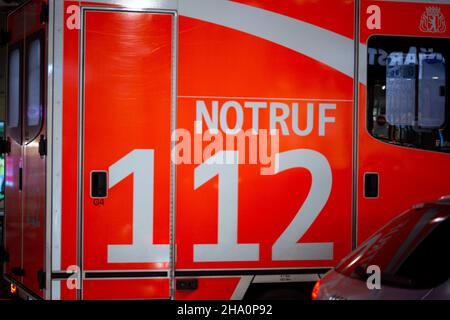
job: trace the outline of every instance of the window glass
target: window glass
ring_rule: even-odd
[[[9,52],[9,62],[8,93],[8,128],[18,128],[20,119],[20,49],[15,49]]]
[[[389,143],[415,148],[445,152],[450,152],[450,129],[449,125],[450,103],[447,91],[449,85],[447,60],[450,59],[450,39],[440,38],[417,38],[377,36],[370,38],[368,44],[367,111],[367,127],[370,134],[379,139]]]
[[[410,58],[408,58],[408,54],[404,54],[400,52],[394,52],[389,55],[386,70],[386,84],[385,88],[386,92],[386,117],[389,124],[396,125],[414,125],[414,118],[415,108],[414,108],[416,92],[415,93],[416,69],[413,59],[412,64]]]
[[[419,89],[418,126],[426,128],[434,128],[438,129],[445,123],[445,83],[446,79],[445,66],[445,61],[442,55],[433,53],[429,54],[425,53],[419,53]]]
[[[411,253],[400,266],[394,275],[403,279],[409,279],[413,288],[430,288],[438,285],[450,278],[450,259],[448,251],[442,251],[442,245],[450,243],[450,220],[446,219],[445,221],[436,226],[433,230]]]
[[[40,38],[37,38],[28,43],[27,50],[27,76],[26,99],[26,139],[32,139],[37,135],[40,128],[42,113],[42,98],[41,94],[42,78],[41,69],[42,71],[41,60],[41,43]]]

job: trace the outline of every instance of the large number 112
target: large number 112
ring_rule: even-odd
[[[299,208],[297,214],[272,247],[272,260],[331,260],[333,256],[333,243],[298,243],[318,216],[328,200],[332,185],[332,177],[330,165],[325,157],[318,152],[308,149],[296,149],[277,154],[275,161],[275,174],[291,169],[300,168],[306,168],[312,176],[311,188],[305,201]],[[110,189],[132,173],[133,175],[133,244],[108,245],[108,262],[112,263],[127,262],[168,262],[170,254],[169,244],[153,244],[154,214],[153,210],[154,192],[154,150],[138,149],[131,152],[111,166],[109,170]],[[218,240],[216,244],[194,244],[194,262],[241,261],[259,261],[259,244],[240,244],[238,242],[238,151],[220,151],[197,167],[194,172],[194,190],[198,188],[217,176],[219,180],[218,197]],[[235,161],[221,161],[224,159],[232,159]]]

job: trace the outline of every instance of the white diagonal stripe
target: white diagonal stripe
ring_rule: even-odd
[[[238,30],[273,42],[298,52],[323,63],[353,78],[354,68],[353,64],[354,50],[353,40],[333,32],[302,21],[262,9],[225,0],[179,0],[179,14],[185,16],[205,21]]]
[[[242,276],[236,287],[230,299],[231,300],[242,300],[250,285],[252,281],[253,277],[254,276]]]

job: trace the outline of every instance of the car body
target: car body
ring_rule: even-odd
[[[365,299],[369,300],[410,299],[416,300],[425,299],[450,299],[450,263],[448,247],[450,243],[450,197],[444,197],[435,202],[419,204],[408,210],[394,219],[375,233],[330,271],[316,284],[313,294],[313,298],[325,300]]]

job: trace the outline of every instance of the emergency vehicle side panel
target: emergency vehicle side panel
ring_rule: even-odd
[[[45,155],[39,155],[39,141],[45,138],[44,104],[45,82],[44,78],[46,46],[46,21],[41,20],[41,12],[44,1],[35,0],[28,3],[8,17],[8,29],[13,33],[9,44],[10,62],[16,59],[17,48],[20,52],[20,72],[16,75],[10,72],[9,76],[11,89],[8,93],[8,105],[7,136],[11,143],[11,152],[6,158],[6,229],[5,234],[6,250],[11,257],[6,269],[7,274],[22,282],[30,290],[37,295],[42,296],[43,292],[38,279],[38,273],[44,270],[45,194]],[[17,92],[20,96],[19,101],[20,108],[15,110],[12,104],[16,104]],[[13,91],[18,84],[19,91]]]
[[[60,221],[54,222],[53,237],[59,237],[59,246],[53,242],[52,272],[56,273],[61,272],[66,273],[69,269],[69,273],[78,270],[81,263],[80,255],[82,250],[78,250],[78,231],[82,229],[78,225],[78,205],[78,168],[79,164],[78,149],[80,141],[78,128],[79,122],[79,52],[80,30],[80,1],[64,1],[62,10],[54,13],[63,15],[62,22],[62,58],[62,132],[61,187],[61,206]],[[56,288],[60,284],[65,286],[64,281],[55,283]],[[77,290],[71,288],[72,292]]]
[[[170,259],[169,234],[170,210],[170,159],[172,64],[172,30],[173,16],[169,14],[139,12],[99,11],[95,9],[84,12],[82,60],[82,116],[83,202],[82,212],[83,224],[82,237],[83,245],[84,299],[133,298],[169,298],[168,268]],[[106,271],[128,271],[126,277],[144,277],[140,274],[144,269],[147,277],[151,277],[150,272],[163,279],[126,280],[109,280],[95,279],[99,272]],[[122,277],[120,273],[111,272],[111,277]]]
[[[200,151],[200,161],[179,164],[176,171],[176,272],[196,274],[198,270],[225,269],[330,267],[351,249],[351,176],[353,93],[353,3],[344,1],[326,1],[327,6],[340,15],[343,20],[314,17],[314,3],[297,4],[293,1],[282,9],[272,12],[268,1],[257,5],[235,2],[220,2],[224,10],[212,10],[207,1],[184,1],[179,7],[177,128],[185,130],[194,140],[194,122],[200,117],[196,106],[204,106],[204,115],[213,115],[213,104],[222,114],[218,128],[224,139],[234,134],[224,135],[224,122],[231,127],[236,123],[236,112],[242,111],[242,130],[259,128],[267,132],[268,144],[263,165],[256,149],[258,163],[220,166],[205,165],[204,151],[211,140],[201,142],[198,151],[192,143],[192,155]],[[114,260],[113,248],[132,246],[134,233],[144,230],[153,233],[153,244],[147,239],[140,244],[160,246],[163,256],[169,253],[170,130],[169,108],[152,109],[150,105],[168,105],[170,101],[161,101],[166,83],[159,77],[166,72],[168,54],[154,66],[144,58],[169,53],[170,42],[160,43],[155,50],[143,47],[147,43],[158,44],[158,38],[150,39],[154,31],[150,24],[130,23],[137,14],[86,12],[85,25],[80,25],[79,2],[66,1],[64,10],[63,155],[61,246],[59,271],[63,272],[71,265],[81,265],[86,272],[117,272],[117,278],[123,272],[168,271],[169,258],[153,263],[136,257],[123,261]],[[150,190],[148,183],[153,181],[155,191],[154,223],[151,231],[148,224],[152,211],[146,210],[144,224],[134,224],[133,211],[143,200],[147,204],[152,193],[133,195],[134,190]],[[91,171],[107,172],[109,187],[106,199],[90,198]],[[86,277],[83,283],[83,297],[102,298],[103,294],[96,295],[95,286],[114,288],[118,280],[91,280]],[[216,279],[200,278],[198,291],[175,293],[178,298],[216,298],[206,287]],[[224,277],[216,280],[224,289],[222,298],[231,297],[239,282],[237,277]],[[280,132],[279,148],[269,145],[275,136],[270,135],[271,121]],[[208,155],[233,155],[234,147],[221,146]],[[80,28],[85,28],[85,56],[79,56]],[[295,38],[311,35],[326,35],[310,45]],[[80,194],[77,171],[82,164],[83,203],[77,203]],[[281,28],[273,39],[265,15]],[[150,178],[151,166],[140,167],[140,163],[149,164],[155,160],[154,180]],[[77,234],[83,237],[83,253],[77,250]],[[255,103],[260,106],[257,125],[253,123]],[[246,146],[238,151],[248,158],[253,148]],[[125,18],[108,24],[102,17],[118,17]],[[139,169],[146,179],[139,180],[140,173],[126,174],[133,169]],[[79,146],[84,144],[83,159],[77,159]],[[84,96],[79,97],[79,82],[84,83]],[[142,87],[156,84],[161,79],[157,90]],[[249,22],[249,25],[233,25],[233,21]],[[136,180],[146,184],[145,189],[139,189]],[[89,14],[99,17],[90,25]],[[78,109],[81,97],[84,108],[84,114]],[[205,132],[208,128],[204,118],[200,118]],[[151,144],[156,131],[158,145]],[[142,35],[129,38],[130,31]],[[79,79],[79,70],[84,70],[83,78]],[[232,19],[238,12],[241,19]],[[228,112],[221,111],[228,103]],[[120,41],[122,32],[126,41]],[[336,51],[324,50],[328,46]]]
[[[207,167],[203,152],[214,138],[200,139],[191,146],[191,155],[196,154],[195,145],[200,145],[200,161],[178,164],[176,174],[176,272],[196,274],[199,270],[224,269],[325,267],[334,265],[351,247],[351,199],[353,107],[353,2],[341,1],[286,1],[281,4],[268,1],[245,1],[211,2],[199,0],[186,0],[179,4],[179,24],[177,129],[186,129],[192,139],[196,138],[194,121],[201,119],[203,132],[209,128],[216,111],[219,135],[224,133],[224,124],[233,127],[242,116],[242,129],[254,128],[254,113],[258,110],[258,128],[270,129],[271,118],[282,117],[287,128],[277,122],[276,126],[280,131],[279,158],[277,173],[262,174],[262,164],[244,164]],[[360,69],[358,169],[357,212],[357,241],[361,241],[396,214],[415,202],[434,199],[449,190],[446,176],[447,154],[390,145],[375,139],[367,131],[365,59],[361,58]],[[83,119],[78,118],[79,27],[76,23],[78,1],[65,3],[64,49],[63,204],[61,270],[77,262],[77,182],[78,123]],[[380,1],[362,1],[360,16],[361,57],[367,54],[366,47],[369,35],[382,35],[448,37],[448,30],[435,33],[420,30],[421,19],[429,4]],[[236,278],[215,279],[199,278],[199,289],[195,291],[177,291],[175,297],[184,299],[216,297],[207,289],[210,282],[217,281],[221,288],[238,286]],[[379,196],[373,199],[364,197],[364,177],[366,173],[379,173]],[[108,244],[104,243],[93,251],[102,252],[100,260],[88,262],[97,267],[108,267],[108,271],[118,271],[104,261]],[[369,29],[369,19],[374,11],[373,4],[380,9],[381,27]],[[208,154],[236,156],[234,147],[220,146]],[[133,187],[133,180],[128,176],[120,186],[128,198]],[[85,280],[86,297],[94,295],[93,280]],[[294,108],[298,110],[298,135],[293,130]],[[329,116],[333,121],[323,123],[321,132],[319,118],[322,104],[322,120]],[[448,5],[432,5],[439,7],[444,17],[448,17]],[[120,269],[130,270],[137,265],[123,263]],[[237,150],[248,155],[249,147]],[[109,281],[99,282],[106,287],[113,283]],[[82,181],[86,191],[86,171]],[[331,38],[316,36],[316,31]],[[129,210],[130,202],[122,204]],[[205,116],[212,116],[208,124]]]
[[[358,194],[357,241],[360,243],[395,216],[407,209],[412,205],[424,201],[431,201],[450,193],[448,170],[449,153],[445,153],[396,145],[378,140],[371,135],[367,128],[368,117],[366,84],[368,80],[366,74],[368,63],[379,63],[384,60],[382,48],[367,48],[368,38],[378,35],[398,36],[398,42],[404,37],[429,37],[436,40],[440,38],[450,36],[450,29],[431,30],[421,29],[421,19],[432,19],[426,16],[428,8],[438,8],[448,25],[450,14],[450,5],[432,3],[411,3],[388,1],[361,1],[361,22],[360,26],[361,34],[361,60],[360,70],[363,70],[360,87],[359,108],[358,186]],[[378,173],[379,179],[379,195],[374,198],[365,198],[364,193],[364,177],[365,173]],[[377,50],[373,58],[369,59],[368,50]],[[380,25],[374,24],[374,18],[379,19]],[[413,45],[413,51],[422,49]],[[448,120],[448,97],[446,115]]]
[[[23,263],[25,274],[23,281],[24,285],[42,297],[43,283],[39,284],[39,276],[44,272],[45,216],[45,149],[44,140],[46,139],[45,98],[46,86],[45,81],[46,51],[46,25],[41,20],[42,1],[37,0],[29,3],[25,8],[25,33],[27,37],[25,41],[26,52],[24,66],[26,86],[25,84],[23,123],[24,127],[23,170]]]
[[[61,224],[54,232],[60,232],[61,246],[53,249],[60,251],[53,253],[52,272],[65,271],[71,266],[79,266],[77,232],[78,228],[78,167],[79,163],[78,154],[78,147],[80,143],[78,129],[78,102],[79,70],[79,32],[80,14],[78,4],[70,1],[64,1],[63,38],[63,78],[62,101],[63,105],[62,146],[62,159]]]
[[[11,38],[8,47],[8,94],[5,137],[11,144],[11,150],[5,157],[5,230],[4,234],[5,244],[5,248],[9,256],[9,260],[5,265],[5,274],[12,277],[18,281],[22,280],[20,276],[15,276],[12,272],[14,268],[22,268],[22,204],[20,180],[20,173],[22,166],[22,147],[21,143],[22,135],[21,116],[23,95],[22,90],[23,86],[22,82],[23,76],[23,54],[24,12],[21,10],[8,17],[8,29],[11,33]]]
[[[357,169],[352,167],[354,84],[354,1],[336,0],[285,1],[281,4],[270,1],[228,1],[184,0],[179,2],[176,16],[169,12],[109,11],[119,5],[106,2],[64,1],[63,92],[62,212],[60,224],[54,223],[61,235],[61,247],[52,253],[54,272],[63,273],[71,266],[83,273],[82,287],[72,286],[65,280],[52,280],[52,297],[65,299],[166,298],[170,297],[170,262],[174,257],[176,281],[198,276],[198,290],[177,290],[173,297],[181,299],[232,298],[240,283],[239,276],[207,277],[207,272],[249,269],[288,269],[333,267],[351,248],[353,226],[359,243],[391,218],[414,203],[434,199],[450,192],[448,180],[448,154],[379,141],[368,130],[367,77],[368,45],[372,36],[428,37],[436,40],[450,35],[448,27],[449,5],[411,2],[361,0],[360,9],[360,49]],[[45,106],[28,105],[26,72],[29,54],[40,29],[45,40],[45,29],[38,18],[42,1],[34,0],[8,17],[8,29],[12,31],[9,47],[9,79],[14,79],[12,71],[16,67],[16,97],[9,91],[6,136],[11,142],[11,152],[6,158],[6,247],[10,258],[6,265],[6,273],[40,295],[35,274],[43,264],[45,158],[37,153],[40,139],[45,130],[45,119],[26,125]],[[377,197],[365,197],[365,175],[378,174]],[[352,170],[357,170],[357,225],[352,225]],[[80,11],[80,5],[108,7],[104,10]],[[171,150],[178,167],[171,172]],[[171,136],[175,111],[177,131]],[[240,147],[238,135],[247,133]],[[11,102],[16,103],[16,113],[11,113]]]
[[[186,270],[194,275],[196,270],[227,269],[331,267],[351,249],[351,182],[353,90],[352,78],[333,68],[330,61],[320,62],[314,59],[314,49],[321,45],[322,38],[312,45],[309,52],[278,44],[298,33],[298,37],[304,36],[308,29],[303,29],[303,3],[288,1],[290,10],[267,11],[257,7],[270,8],[267,2],[244,4],[225,2],[216,12],[222,18],[217,18],[212,10],[200,17],[191,10],[188,17],[181,15],[179,22],[179,78],[177,128],[189,132],[192,142],[190,159],[180,152],[180,162],[177,166],[177,212],[176,217],[177,271]],[[342,62],[352,66],[353,62],[351,37],[353,24],[336,25],[343,21],[353,21],[353,4],[343,1],[322,1],[314,5],[330,7],[343,20],[320,24],[320,19],[307,28],[323,28],[325,34],[332,34],[349,46],[335,46],[335,56],[343,55]],[[247,136],[244,148],[237,147],[237,134],[225,134],[225,127],[233,129],[237,125],[243,134],[251,129],[260,130],[254,139],[261,145],[251,145]],[[214,165],[204,164],[214,156],[236,156],[233,150],[245,158],[245,163]],[[271,148],[269,144],[277,138],[269,133],[275,115],[284,117],[285,122],[272,127],[279,130],[279,149]],[[268,39],[264,28],[277,28],[280,39]],[[201,121],[202,131],[196,135],[195,121]],[[285,20],[293,23],[290,29],[281,29]],[[218,119],[216,128],[207,122],[214,117]],[[266,132],[269,146],[266,151],[263,138]],[[234,139],[234,146],[227,145],[227,138]],[[346,28],[342,35],[329,30],[341,30]],[[218,129],[217,136],[206,131]],[[256,163],[250,163],[252,155],[257,157]],[[323,123],[324,117],[329,117],[331,122]],[[176,141],[182,145],[185,139],[181,138]],[[279,169],[271,171],[271,164]],[[304,8],[311,10],[311,3]],[[240,25],[236,20],[247,22]],[[231,20],[232,12],[237,18]]]

